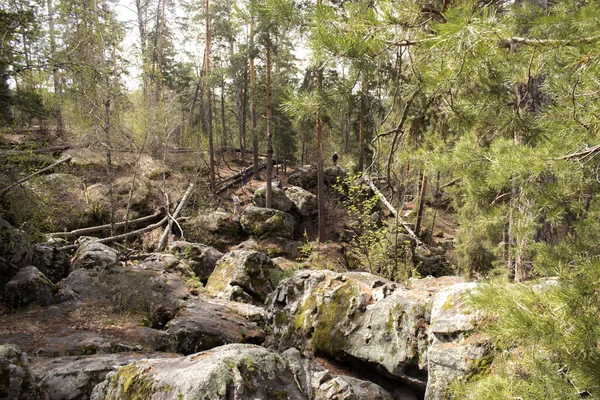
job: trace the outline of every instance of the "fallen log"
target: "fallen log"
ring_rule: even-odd
[[[140,229],[122,234],[100,239],[94,240],[94,242],[101,243],[105,244],[128,239],[138,236],[143,233],[148,232],[163,226],[170,219],[169,215],[167,215],[156,223],[152,224]],[[182,209],[190,195],[194,184],[191,184],[180,202],[181,209]],[[57,251],[68,251],[76,249],[80,245],[75,244],[73,245],[65,246],[57,248]]]
[[[240,172],[229,177],[225,184],[216,190],[215,194],[219,194],[228,189],[234,186],[241,181],[242,177]],[[247,172],[247,177],[253,176],[254,172],[253,165],[246,168]],[[258,165],[258,169],[261,170],[263,169],[268,165],[265,163]]]
[[[9,150],[2,152],[2,155],[7,156],[16,155],[31,154],[48,153],[52,153],[67,150],[73,147],[69,145],[59,146],[49,147],[32,150]]]
[[[168,237],[169,232],[171,231],[173,223],[180,213],[185,205],[192,192],[194,187],[194,183],[191,183],[188,188],[177,207],[173,214],[174,215],[169,215],[167,210],[168,225],[161,237],[157,247],[157,251],[162,251],[166,245]]]
[[[0,190],[0,194],[1,194],[9,190],[13,187],[21,184],[38,175],[59,165],[66,162],[71,160],[72,156],[67,156],[67,157],[61,160],[32,174],[31,174],[20,180]]]
[[[83,228],[68,232],[62,232],[50,233],[49,235],[53,237],[60,238],[73,238],[83,236],[92,233],[107,231],[111,229],[110,223],[105,225],[95,226],[93,227]],[[158,210],[151,215],[150,215],[126,222],[121,222],[114,224],[114,228],[118,229],[125,227],[126,224],[131,225],[139,225],[143,223],[151,221],[155,219],[160,216],[163,212],[162,210]]]
[[[400,223],[409,235],[415,241],[417,245],[426,248],[425,244],[424,244],[408,224],[401,218],[396,210],[369,178],[365,175],[361,176],[370,187],[374,193],[378,195],[380,200],[388,209]]]

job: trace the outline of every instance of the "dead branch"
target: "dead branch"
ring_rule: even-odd
[[[362,178],[379,197],[379,198],[386,207],[398,220],[403,227],[409,235],[415,241],[417,245],[426,248],[425,244],[419,238],[407,223],[401,218],[396,210],[369,178],[365,175],[363,175]]]
[[[557,158],[557,159],[566,160],[576,159],[589,156],[598,152],[600,152],[600,145],[598,145],[591,147],[587,147],[584,150]]]
[[[527,45],[540,46],[573,46],[579,44],[588,44],[600,41],[600,35],[597,36],[585,37],[570,39],[543,39],[533,38],[513,37],[505,39],[504,41],[509,44],[523,44]]]
[[[447,187],[453,186],[455,184],[460,181],[461,178],[456,178],[446,183],[441,185],[439,188],[439,190],[443,189]]]
[[[105,224],[107,225],[103,225],[79,229],[73,231],[67,232],[62,232],[50,233],[51,236],[59,238],[74,238],[86,235],[92,233],[100,232],[110,230],[111,226],[110,224]],[[133,225],[137,225],[154,220],[162,214],[163,210],[158,210],[151,215],[132,220],[125,222],[120,222],[115,224],[115,228],[122,228],[126,226],[126,224]]]
[[[10,150],[0,153],[5,156],[16,155],[31,154],[48,153],[52,153],[67,150],[73,147],[69,145],[62,145],[64,146],[59,146],[43,148],[39,149],[31,150]]]
[[[67,157],[61,160],[30,175],[29,175],[22,179],[0,190],[0,194],[5,192],[9,190],[13,187],[21,184],[38,175],[59,165],[66,162],[71,160],[72,156],[67,156]]]
[[[222,193],[224,191],[234,186],[241,181],[242,177],[241,172],[228,178],[227,183],[223,184],[215,193],[216,194]],[[254,172],[253,165],[246,168],[247,172],[247,177],[253,176]],[[263,163],[258,166],[259,171],[265,168],[267,164]]]
[[[173,222],[178,216],[180,212],[181,212],[192,192],[194,187],[194,183],[191,183],[188,188],[186,192],[178,205],[172,216],[167,213],[168,223],[167,227],[163,233],[160,239],[159,243],[157,247],[157,251],[162,251],[166,245],[168,237],[168,235],[172,228]]]

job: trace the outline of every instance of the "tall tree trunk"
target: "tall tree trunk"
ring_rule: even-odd
[[[271,76],[271,41],[270,34],[267,34],[266,45],[266,97],[267,119],[267,153],[266,186],[266,208],[272,208],[272,180],[273,158],[272,135],[273,130],[272,121],[273,117],[272,112]]]
[[[222,137],[223,147],[226,147],[229,143],[226,132],[225,107],[225,94],[224,96],[225,88],[225,82],[223,78],[221,85],[220,107],[221,117],[221,126],[223,138]],[[233,144],[232,140],[231,143]]]
[[[147,12],[147,5],[145,8],[142,0],[135,0],[138,27],[140,38],[140,50],[142,62],[142,89],[144,101],[147,102],[149,94],[149,79],[148,75],[150,62],[148,54],[147,43],[147,28],[146,24]]]
[[[420,190],[418,206],[417,218],[415,226],[415,233],[420,236],[420,231],[422,223],[424,207],[425,203],[425,198],[427,187],[427,176],[423,171],[423,176],[421,185]]]
[[[358,167],[359,171],[363,172],[364,162],[364,129],[365,107],[364,94],[361,94],[360,103],[359,138],[359,158]],[[363,84],[363,91],[364,89],[364,82]]]
[[[258,163],[258,131],[255,99],[256,95],[254,86],[255,82],[255,69],[254,56],[251,54],[250,63],[250,80],[251,102],[251,114],[252,134],[253,156],[254,180],[260,180],[260,177]],[[250,29],[250,48],[253,53],[254,50],[254,22],[252,21]]]
[[[58,68],[56,57],[56,42],[55,37],[54,14],[52,3],[52,0],[47,0],[47,7],[49,18],[48,22],[49,26],[49,32],[51,49],[51,53],[53,77],[54,91],[57,104],[57,125],[56,130],[58,135],[61,135],[64,131],[64,123],[62,115],[62,93]]]
[[[318,208],[318,242],[326,242],[325,212],[324,185],[323,160],[323,153],[322,138],[323,134],[322,130],[321,107],[319,104],[316,111],[316,131],[317,153],[317,164]],[[323,68],[319,67],[317,74],[317,90],[321,95],[323,76]]]
[[[211,38],[209,9],[210,7],[209,0],[205,0],[206,26],[206,39],[205,62],[204,91],[206,101],[205,104],[205,122],[206,132],[208,136],[209,144],[210,171],[209,174],[211,192],[214,192],[216,188],[215,177],[215,164],[214,149],[212,125],[212,116],[211,103],[210,88],[208,84],[208,80],[210,73],[210,46]]]

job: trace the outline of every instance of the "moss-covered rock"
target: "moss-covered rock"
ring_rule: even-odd
[[[209,278],[206,287],[207,292],[212,295],[229,300],[263,304],[268,294],[272,292],[282,277],[280,268],[271,261],[268,256],[260,252],[236,250],[227,254],[220,259],[214,271]]]
[[[20,270],[16,276],[6,285],[5,290],[4,299],[9,306],[16,308],[29,306],[35,304],[42,306],[47,306],[53,303],[53,285],[47,277],[34,266],[29,266]]]
[[[261,237],[270,236],[277,236],[285,238],[292,238],[294,230],[294,218],[290,215],[281,211],[273,209],[248,206],[243,212],[241,220],[241,225],[245,232]]]
[[[294,204],[286,195],[286,193],[281,189],[273,185],[272,188],[272,208],[285,212],[287,212],[291,210]],[[266,207],[266,184],[260,186],[254,193],[252,198],[252,202],[254,206],[259,207]]]
[[[170,251],[179,259],[183,261],[192,268],[193,272],[202,282],[206,282],[211,274],[214,270],[218,261],[223,257],[223,253],[209,246],[197,243],[191,243],[183,241],[176,241],[170,245]]]
[[[11,344],[4,344],[0,346],[0,398],[10,400],[25,400],[42,398],[42,394],[31,372],[27,354],[20,351],[19,347]]]
[[[457,278],[429,278],[411,281],[410,289],[371,274],[354,272],[338,273],[326,270],[313,271],[302,271],[291,278],[284,280],[268,298],[266,304],[267,320],[273,331],[266,343],[282,350],[291,347],[297,347],[311,353],[325,353],[339,359],[354,358],[370,364],[378,365],[389,374],[423,389],[427,386],[427,371],[430,365],[428,354],[430,347],[439,340],[430,327],[436,321],[432,317],[433,304],[438,302],[437,297],[442,289],[448,287],[448,291],[461,280]],[[452,332],[447,332],[445,338],[455,344],[460,344],[461,333],[471,331],[475,325],[455,325]],[[459,320],[464,310],[460,304],[456,303],[457,307],[452,310]],[[447,318],[436,311],[438,318]]]
[[[316,214],[318,210],[317,196],[306,190],[298,186],[291,186],[286,188],[285,195],[292,201],[294,205],[294,209],[302,216],[308,216]]]
[[[95,400],[106,399],[149,399],[153,398],[174,399],[207,399],[216,400],[233,398],[238,399],[285,399],[294,400],[307,399],[306,395],[299,386],[285,358],[274,352],[255,345],[231,344],[185,357],[174,359],[154,359],[142,360],[123,368],[108,376],[106,380],[95,388],[91,398]]]
[[[26,234],[21,230],[15,228],[3,219],[0,219],[0,292],[4,289],[5,285],[18,273],[19,269],[31,264],[33,257],[33,246],[29,241]]]
[[[186,233],[187,239],[194,242],[214,246],[218,251],[223,251],[229,246],[238,242],[241,234],[241,227],[238,221],[234,220],[233,214],[222,211],[216,211],[211,213],[199,215],[188,221],[184,222],[183,227]]]

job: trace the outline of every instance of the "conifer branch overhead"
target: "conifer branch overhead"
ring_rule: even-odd
[[[536,46],[536,45],[543,46],[573,46],[579,44],[588,44],[600,41],[600,34],[595,36],[585,37],[569,39],[543,39],[535,38],[513,37],[505,39],[505,43],[510,44],[522,44]]]

